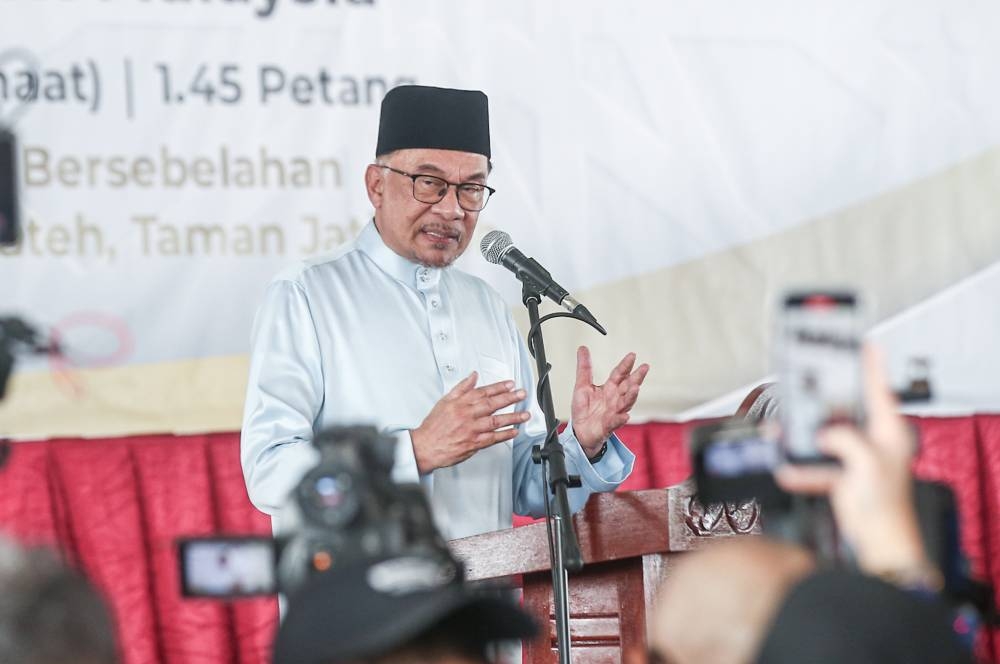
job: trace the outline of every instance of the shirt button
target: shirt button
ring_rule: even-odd
[[[449,364],[444,366],[445,371],[448,373],[452,373],[455,371],[455,367]]]
[[[438,299],[435,298],[430,300],[431,307],[437,309],[440,305],[440,303]]]
[[[438,337],[441,342],[443,342],[447,341],[448,337],[447,333],[442,332],[440,333],[439,333]]]
[[[424,269],[419,271],[419,278],[421,282],[427,282],[429,277],[426,269]]]

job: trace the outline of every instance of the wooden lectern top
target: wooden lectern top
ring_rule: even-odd
[[[631,558],[652,553],[670,553],[688,551],[714,538],[757,532],[759,515],[756,503],[701,506],[695,497],[693,483],[686,482],[664,489],[594,494],[583,509],[573,519],[585,564]],[[545,522],[537,522],[530,525],[453,540],[449,544],[453,551],[466,565],[467,576],[470,581],[507,578],[550,569]]]

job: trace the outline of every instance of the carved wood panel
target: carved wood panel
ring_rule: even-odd
[[[643,567],[641,557],[633,559],[588,565],[584,575],[570,577],[570,640],[574,661],[583,664],[620,664],[622,647],[642,647],[645,641],[645,594],[643,586]],[[526,609],[537,616],[548,616],[548,627],[540,637],[525,647],[525,661],[537,664],[557,661],[555,616],[553,611],[550,574],[532,574],[525,576],[524,600]]]

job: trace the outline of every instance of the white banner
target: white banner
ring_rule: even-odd
[[[575,344],[588,342],[603,370],[632,348],[654,366],[636,414],[664,418],[709,404],[718,411],[767,373],[772,311],[779,291],[792,284],[852,284],[868,296],[872,324],[884,322],[963,282],[962,306],[978,308],[995,324],[998,301],[988,279],[966,280],[1000,261],[1000,87],[999,10],[995,6],[881,2],[737,3],[554,1],[246,0],[0,0],[0,109],[16,130],[24,228],[20,245],[0,250],[1,314],[18,313],[56,332],[68,351],[68,379],[41,360],[24,361],[0,413],[0,432],[26,435],[238,428],[250,321],[266,281],[286,263],[337,249],[371,217],[361,175],[373,156],[380,98],[393,85],[412,83],[481,89],[489,94],[497,194],[481,216],[479,233],[501,227],[592,309],[613,334],[606,340],[559,322],[551,332],[558,402],[568,394]],[[927,356],[948,377],[961,409],[997,405],[1000,351],[984,344],[971,373],[947,371],[954,349],[921,341],[927,320],[915,329],[900,323],[900,354]],[[459,264],[495,284],[518,307],[518,288],[509,275],[469,254]],[[907,357],[893,358],[899,376]]]

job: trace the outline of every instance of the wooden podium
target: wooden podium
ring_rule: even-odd
[[[647,617],[660,582],[668,575],[676,554],[694,549],[713,538],[757,532],[759,518],[756,503],[702,506],[695,498],[692,484],[685,483],[665,489],[592,495],[584,510],[573,516],[585,564],[583,571],[569,576],[571,645],[574,664],[620,664],[623,652],[636,648],[645,650]],[[542,626],[540,637],[524,646],[524,664],[550,664],[557,662],[548,547],[544,523],[537,524],[450,541],[453,552],[466,564],[469,581],[508,580],[523,588],[524,606]]]

